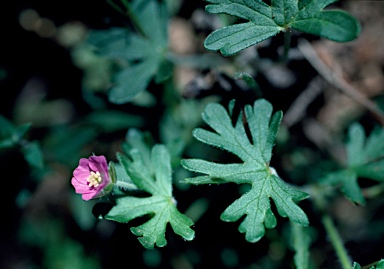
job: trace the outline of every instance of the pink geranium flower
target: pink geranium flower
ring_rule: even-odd
[[[108,165],[105,156],[92,156],[87,159],[85,158],[80,159],[79,166],[74,170],[73,175],[71,182],[75,189],[77,194],[82,194],[82,199],[87,201],[93,199],[103,196],[109,193],[112,189],[113,183],[109,174],[108,169]]]

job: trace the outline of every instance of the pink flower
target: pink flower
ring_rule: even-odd
[[[86,201],[100,197],[105,195],[111,191],[113,183],[109,174],[108,169],[108,165],[105,156],[92,156],[87,159],[85,158],[80,159],[79,166],[74,170],[73,175],[71,182],[75,189],[77,194],[82,194],[82,199]]]

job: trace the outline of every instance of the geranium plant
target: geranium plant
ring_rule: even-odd
[[[43,88],[51,83],[26,83],[13,111],[0,118],[0,143],[2,171],[12,172],[2,178],[16,185],[5,189],[15,194],[15,210],[4,215],[22,214],[22,221],[3,230],[18,229],[20,244],[10,249],[34,254],[13,267],[5,262],[0,263],[5,268],[111,268],[125,266],[131,268],[288,268],[309,269],[332,268],[354,269],[363,268],[384,268],[382,246],[384,234],[382,209],[384,205],[384,118],[382,93],[359,93],[359,89],[380,82],[383,63],[376,59],[365,72],[360,72],[374,47],[370,42],[367,48],[359,37],[364,30],[355,15],[369,23],[368,14],[349,7],[358,1],[312,0],[220,0],[194,1],[170,0],[108,0],[88,5],[87,13],[92,14],[98,9],[106,16],[79,27],[75,22],[66,27],[57,25],[49,36],[47,20],[29,9],[20,14],[19,22],[24,29],[65,48],[82,79],[82,92],[63,98],[53,90],[42,95]],[[79,34],[78,43],[69,45],[67,31]],[[0,82],[14,71],[5,72],[0,61]],[[344,98],[346,92],[359,106],[352,106]],[[348,66],[349,78],[343,69],[338,64]],[[346,116],[340,120],[339,109]],[[372,71],[376,74],[364,79]]]

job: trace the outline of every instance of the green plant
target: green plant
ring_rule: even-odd
[[[250,242],[257,242],[264,236],[265,228],[274,228],[276,224],[276,219],[271,209],[269,198],[273,200],[280,215],[288,218],[293,222],[305,226],[309,224],[307,216],[294,202],[307,198],[307,194],[290,187],[279,177],[275,169],[269,166],[272,155],[272,149],[282,116],[281,110],[272,116],[272,105],[264,99],[260,99],[255,102],[253,107],[248,104],[244,109],[245,115],[238,118],[234,127],[231,119],[222,106],[215,104],[208,105],[203,114],[204,121],[217,132],[213,133],[202,129],[196,129],[193,134],[200,141],[227,151],[236,155],[245,163],[237,164],[219,164],[201,160],[187,159],[182,161],[182,165],[189,170],[207,175],[185,180],[192,184],[206,184],[225,183],[250,184],[252,188],[227,208],[221,215],[221,220],[234,222],[240,219],[243,215],[247,215],[239,227],[239,231],[245,234],[246,240]],[[249,142],[243,122],[247,122],[252,138]],[[230,104],[230,115],[232,112],[234,103]]]
[[[286,0],[281,1],[277,0],[271,0],[271,7],[261,0],[252,1],[232,0],[208,0],[211,4],[206,7],[207,12],[215,14],[223,13],[235,16],[250,21],[248,22],[224,27],[215,31],[208,36],[204,43],[205,47],[210,50],[219,50],[223,55],[228,56],[236,53],[250,46],[254,45],[283,31],[287,34],[293,29],[307,33],[317,35],[339,42],[346,42],[354,39],[360,34],[360,26],[357,20],[346,12],[335,10],[322,10],[336,0],[328,0],[314,1],[308,0],[304,1]]]
[[[384,164],[383,159],[384,153],[384,149],[381,143],[384,137],[384,129],[377,128],[373,130],[369,137],[365,137],[364,129],[361,125],[356,123],[351,126],[348,133],[349,141],[346,146],[347,156],[346,168],[339,171],[330,173],[323,179],[323,183],[332,185],[341,186],[341,189],[345,196],[353,202],[359,204],[366,204],[361,190],[357,182],[358,178],[363,178],[372,179],[380,182],[384,180]]]
[[[382,216],[376,212],[384,205],[380,196],[384,191],[384,128],[373,121],[370,114],[354,118],[344,125],[339,133],[332,133],[333,144],[309,139],[310,133],[321,136],[320,131],[311,125],[315,115],[310,115],[292,129],[284,123],[283,111],[290,101],[288,89],[278,89],[271,94],[262,79],[278,68],[289,70],[294,64],[288,56],[293,30],[340,42],[352,41],[359,36],[361,29],[359,21],[345,11],[326,8],[336,0],[208,0],[205,8],[208,13],[230,15],[234,17],[221,16],[223,24],[205,36],[203,49],[220,52],[207,55],[196,49],[193,55],[179,57],[170,49],[169,24],[176,16],[178,8],[189,2],[174,0],[106,0],[112,11],[124,17],[124,26],[118,25],[105,30],[90,30],[85,43],[72,53],[73,60],[84,72],[83,90],[90,90],[93,79],[98,82],[95,88],[108,92],[106,97],[84,91],[84,100],[89,106],[67,122],[53,124],[48,121],[34,129],[34,125],[0,116],[0,148],[3,162],[19,154],[34,174],[35,184],[17,181],[20,177],[3,177],[14,179],[20,189],[14,201],[25,220],[21,223],[20,240],[32,254],[37,248],[41,258],[24,262],[31,267],[68,266],[103,268],[121,264],[121,256],[127,255],[127,265],[137,268],[133,260],[142,262],[142,268],[196,268],[210,267],[231,268],[284,268],[315,269],[330,266],[346,269],[384,268],[383,260],[362,267],[353,260],[362,238],[372,238],[365,244],[378,249],[383,245],[371,239],[383,237]],[[275,61],[275,51],[262,58],[246,51],[250,47],[280,33],[285,34],[283,61]],[[189,95],[174,82],[184,73],[196,77],[185,86],[194,94]],[[63,185],[73,170],[72,184],[86,203]],[[351,217],[343,215],[351,205],[361,211]],[[309,60],[298,70],[307,76]],[[299,94],[305,93],[306,87],[296,82]],[[210,55],[215,55],[224,61],[210,61]],[[75,57],[90,57],[88,64]],[[195,35],[206,35],[204,26]],[[70,238],[62,245],[57,243],[65,237]],[[12,73],[4,69],[4,80]],[[245,238],[234,231],[236,225]],[[339,260],[328,259],[331,252]],[[299,108],[311,114],[313,109]],[[368,263],[379,259],[372,255]],[[345,229],[349,220],[353,228]],[[69,111],[62,109],[57,117]],[[42,137],[41,128],[48,132]],[[2,170],[9,171],[6,163]],[[187,73],[181,66],[190,68]],[[307,36],[297,33],[301,39]]]
[[[124,181],[130,181],[141,190],[152,195],[149,197],[139,197],[127,196],[116,199],[116,204],[108,213],[105,217],[105,219],[126,223],[133,219],[142,216],[149,215],[152,217],[146,223],[131,229],[132,233],[139,236],[139,240],[145,248],[153,248],[155,244],[159,247],[165,246],[167,242],[165,238],[165,230],[169,222],[175,232],[187,240],[192,240],[194,237],[194,231],[189,227],[194,223],[189,218],[179,212],[176,207],[176,201],[172,194],[172,179],[169,153],[163,145],[155,145],[150,151],[143,141],[140,133],[132,129],[127,136],[127,143],[123,146],[127,155],[130,156],[131,160],[122,154],[118,154],[118,159],[124,168],[129,178]],[[120,186],[118,181],[117,186]]]
[[[122,64],[120,70],[116,75],[114,79],[114,85],[108,95],[111,102],[118,104],[126,103],[130,101],[139,93],[145,90],[151,80],[154,78],[156,83],[161,83],[171,76],[172,72],[172,63],[167,59],[168,45],[167,31],[168,17],[165,5],[154,1],[136,0],[131,3],[126,1],[122,1],[127,12],[133,20],[136,27],[136,31],[124,28],[116,28],[108,30],[98,31],[93,31],[89,37],[89,41],[99,54],[105,57],[126,61],[126,63]],[[119,11],[121,8],[111,2]]]
[[[364,268],[375,269],[380,269],[384,268],[384,260],[381,260],[376,263],[374,264],[376,265],[368,266],[369,267],[365,266]],[[356,262],[354,262],[353,267],[353,269],[361,269],[362,267]]]

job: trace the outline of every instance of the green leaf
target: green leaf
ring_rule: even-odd
[[[104,218],[119,222],[126,223],[138,217],[145,216],[150,216],[149,220],[143,224],[137,227],[131,228],[132,233],[138,236],[141,243],[146,249],[151,249],[155,246],[162,247],[166,245],[165,233],[168,222],[175,233],[181,236],[186,240],[192,240],[194,237],[194,232],[190,227],[194,222],[176,209],[176,202],[172,194],[172,179],[170,161],[170,156],[165,146],[159,144],[154,146],[151,151],[145,144],[141,135],[137,130],[131,130],[127,136],[127,142],[129,145],[124,147],[128,156],[121,154],[117,155],[119,161],[122,165],[132,181],[137,187],[151,195],[148,197],[139,197],[127,196],[116,199],[116,204]]]
[[[233,182],[239,184],[250,184],[252,187],[250,191],[244,194],[224,211],[221,216],[221,220],[234,222],[247,215],[239,227],[239,231],[245,233],[246,241],[255,242],[261,239],[265,232],[265,228],[273,228],[276,224],[276,219],[271,209],[270,198],[274,201],[279,214],[284,217],[288,217],[293,222],[306,226],[308,222],[306,214],[294,203],[308,197],[307,194],[290,187],[279,177],[274,169],[269,166],[274,142],[282,116],[282,112],[277,112],[272,117],[272,105],[263,98],[255,102],[253,107],[248,104],[245,108],[245,117],[240,115],[234,127],[231,120],[225,109],[220,104],[209,104],[203,114],[203,119],[215,132],[208,131],[203,129],[195,129],[194,136],[200,141],[232,153],[240,158],[243,163],[220,164],[198,159],[182,159],[182,164],[186,169],[206,175],[188,179],[186,181],[193,184],[205,184]],[[252,140],[249,141],[244,125],[245,120],[248,124]]]
[[[339,186],[346,197],[355,203],[365,205],[365,200],[358,182],[358,178],[367,178],[381,182],[384,181],[384,145],[382,142],[384,139],[384,128],[375,128],[367,139],[363,128],[360,124],[356,123],[349,128],[348,135],[349,140],[346,145],[347,157],[347,163],[346,168],[330,173],[324,177],[321,181],[324,184],[329,184]]]
[[[88,42],[94,45],[100,54],[106,57],[114,59],[124,60],[128,62],[128,66],[123,67],[121,71],[117,73],[114,84],[109,93],[109,100],[116,104],[120,104],[130,102],[139,93],[145,90],[152,79],[155,78],[157,84],[170,77],[172,73],[172,67],[166,58],[168,43],[167,27],[168,25],[168,16],[165,5],[153,0],[149,1],[135,0],[130,4],[134,16],[140,19],[140,27],[142,28],[144,36],[138,34],[128,29],[114,28],[107,30],[91,32]]]
[[[44,160],[42,151],[40,146],[38,142],[34,141],[33,141],[23,145],[22,150],[25,159],[28,163],[31,166],[40,169],[42,169],[44,165]]]
[[[369,269],[384,269],[384,259],[382,259],[376,263],[375,264],[374,266],[369,267]],[[353,264],[353,268],[351,269],[360,269],[362,268],[359,263],[355,262]],[[364,266],[364,268],[366,268],[369,266]]]
[[[323,10],[326,6],[338,0],[271,0],[271,7],[261,0],[206,0],[212,4],[206,6],[206,11],[213,14],[217,14],[222,13],[235,16],[248,21],[248,22],[227,26],[217,30],[210,34],[206,39],[204,43],[206,49],[215,51],[218,50],[225,56],[231,55],[271,37],[283,31],[288,31],[292,28],[307,33],[321,36],[337,42],[346,42],[354,39],[360,34],[360,26],[358,21],[353,17],[345,12],[337,10]]]
[[[128,68],[123,70],[117,74],[116,79],[116,85],[110,90],[109,95],[109,99],[111,103],[119,104],[126,103],[130,101],[139,93],[145,90],[153,76],[157,70],[158,61],[155,57],[136,64]]]
[[[377,263],[376,268],[377,269],[384,269],[384,259],[382,259]]]
[[[359,263],[355,262],[353,264],[353,268],[351,269],[361,269],[361,267]]]
[[[1,115],[0,116],[0,149],[5,148],[9,148],[14,146],[17,145],[26,134],[32,125],[29,123],[19,126],[14,126],[13,123]]]
[[[1,115],[0,116],[0,138],[5,138],[11,136],[14,132],[15,127],[13,125],[8,119]]]

